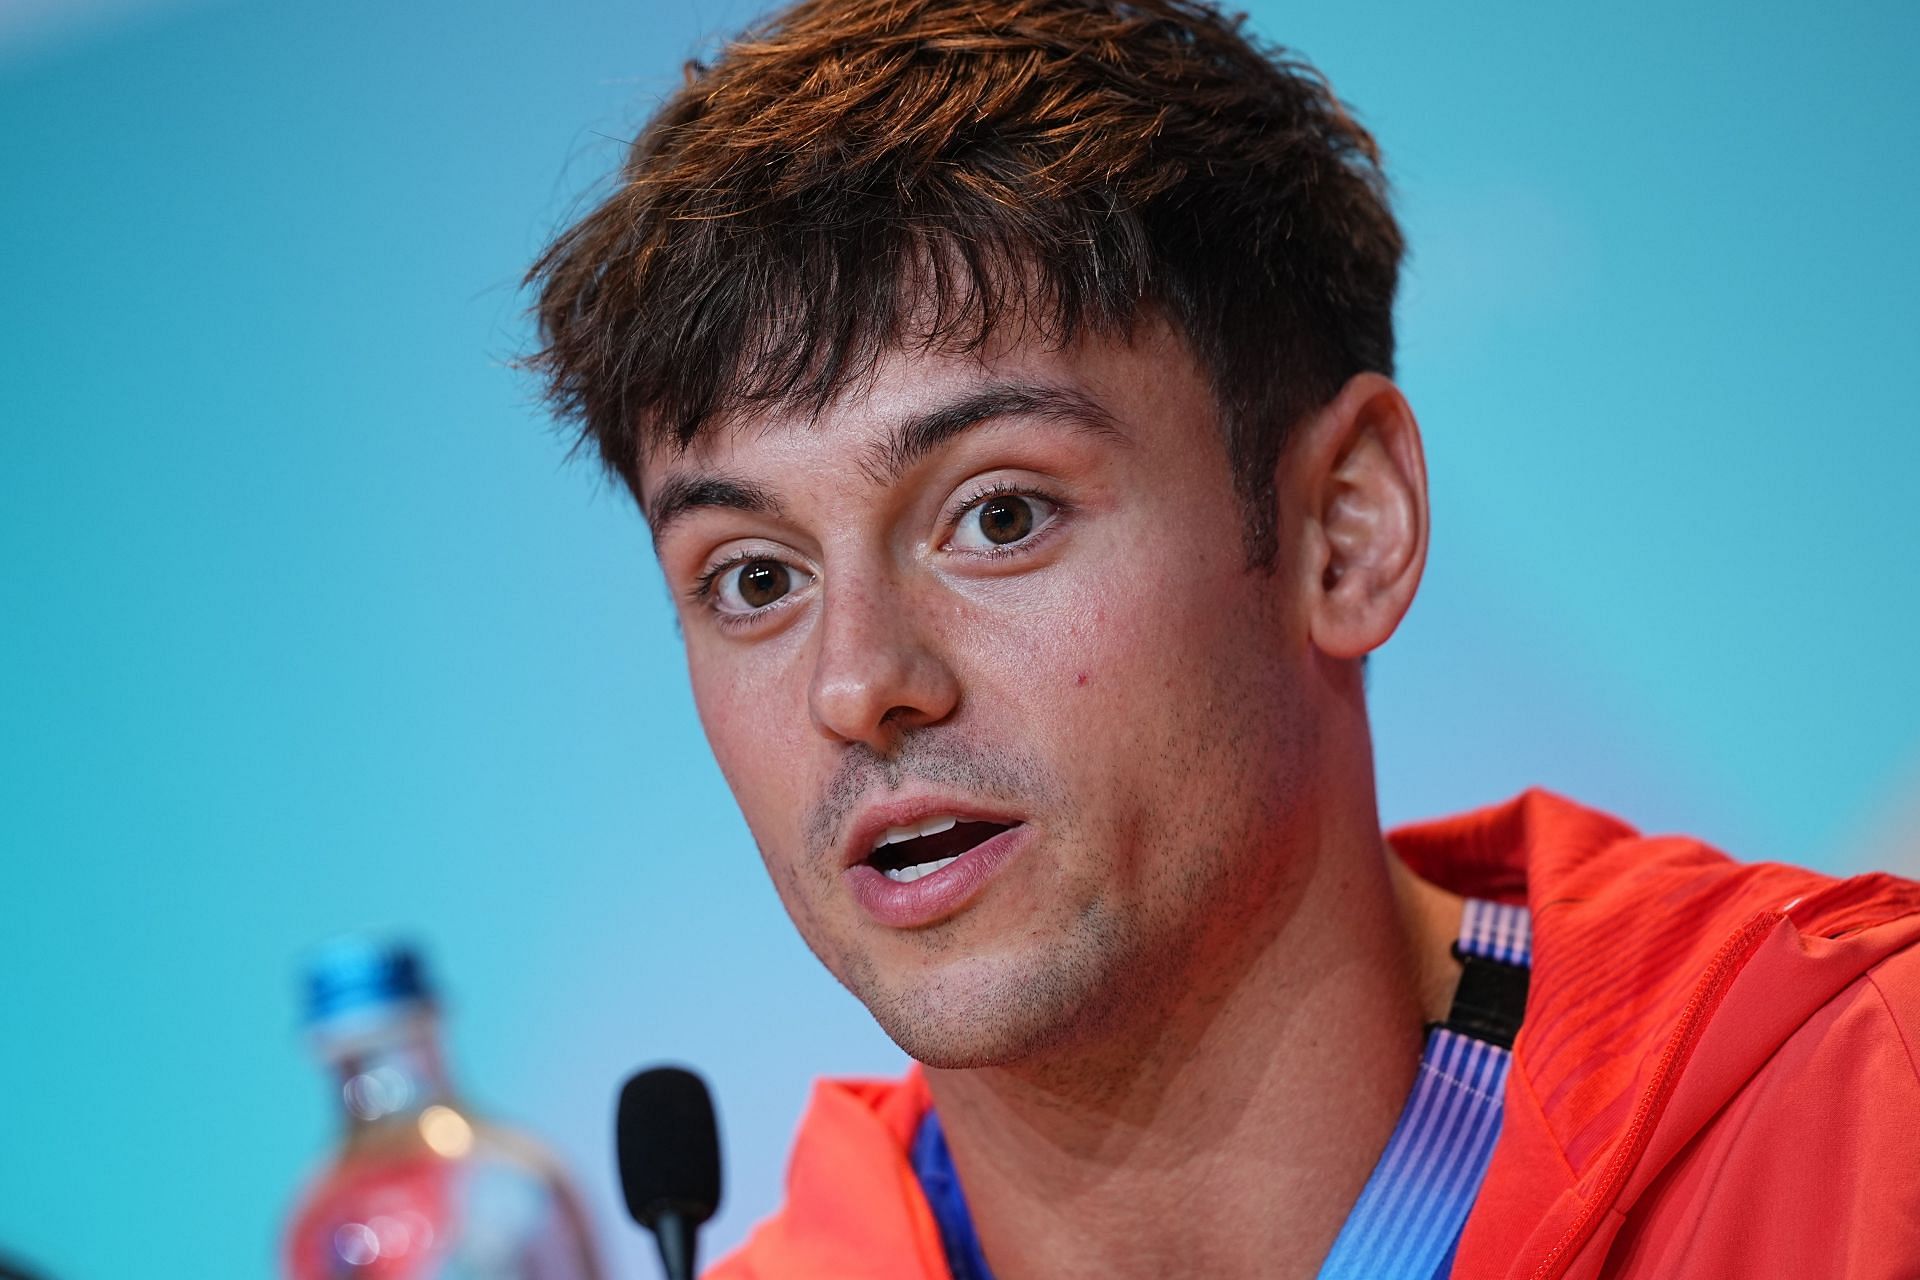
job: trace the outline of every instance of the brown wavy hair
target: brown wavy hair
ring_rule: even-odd
[[[642,448],[669,442],[683,449],[723,416],[775,403],[822,409],[895,343],[974,350],[1011,322],[1041,340],[1065,345],[1087,331],[1125,337],[1147,307],[1157,308],[1182,332],[1209,374],[1246,523],[1248,563],[1270,566],[1276,549],[1272,475],[1289,426],[1362,369],[1392,373],[1392,310],[1402,249],[1374,143],[1315,70],[1196,0],[805,0],[749,30],[688,76],[633,144],[613,195],[557,238],[529,272],[542,346],[530,359],[552,406],[639,496]]]

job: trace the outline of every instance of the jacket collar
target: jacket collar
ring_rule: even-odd
[[[1415,872],[1455,892],[1527,903],[1533,916],[1534,952],[1526,1019],[1515,1045],[1502,1136],[1459,1253],[1460,1274],[1555,1277],[1577,1272],[1580,1258],[1602,1254],[1635,1198],[1810,1015],[1886,956],[1920,937],[1920,886],[1880,874],[1841,881],[1781,864],[1738,864],[1698,840],[1641,836],[1618,821],[1537,789],[1501,806],[1392,833],[1390,842]]]

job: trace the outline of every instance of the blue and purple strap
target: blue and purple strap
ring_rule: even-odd
[[[1510,1046],[1522,1015],[1531,953],[1530,916],[1524,907],[1468,900],[1455,952],[1463,961],[1462,981],[1448,1023],[1430,1026],[1414,1089],[1380,1158],[1319,1273],[1320,1280],[1373,1280],[1377,1278],[1432,1280],[1449,1275],[1462,1231],[1486,1171],[1501,1124],[1504,1088],[1511,1059]]]
[[[953,1280],[993,1280],[985,1260],[936,1111],[930,1108],[919,1126],[911,1150],[911,1161],[937,1224]]]

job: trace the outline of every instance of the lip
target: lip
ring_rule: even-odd
[[[861,809],[842,850],[842,876],[855,900],[877,924],[906,930],[934,923],[961,909],[983,890],[989,880],[1031,841],[1033,830],[1020,816],[956,797],[929,795],[899,799]],[[947,867],[909,883],[895,882],[867,862],[879,837],[890,827],[911,825],[942,814],[964,821],[989,822],[1008,828],[965,852]]]
[[[1010,827],[1025,821],[1018,816],[956,798],[928,795],[901,799],[866,807],[860,811],[841,851],[841,867],[847,869],[862,864],[870,857],[879,838],[890,827],[912,825],[936,816],[949,815],[964,821],[987,822]]]
[[[1013,825],[960,855],[955,861],[940,870],[908,883],[894,882],[866,861],[855,862],[844,869],[843,877],[856,901],[877,924],[896,929],[912,929],[937,923],[967,906],[1005,865],[1019,855],[1034,838],[1034,828],[1016,819]],[[955,810],[934,808],[922,816]],[[905,825],[901,823],[883,823],[876,832],[888,825]],[[955,816],[966,816],[964,809]]]

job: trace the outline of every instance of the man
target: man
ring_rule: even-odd
[[[1919,889],[1881,876],[1840,883],[1786,867],[1740,867],[1690,840],[1644,840],[1616,821],[1545,794],[1383,838],[1378,825],[1362,665],[1410,606],[1426,557],[1429,506],[1417,423],[1391,378],[1399,238],[1370,139],[1317,76],[1191,0],[816,0],[787,11],[695,69],[635,145],[618,189],[535,266],[548,388],[643,507],[679,610],[701,720],[789,913],[812,949],[921,1067],[901,1083],[823,1085],[798,1138],[786,1208],[715,1274],[730,1277],[1920,1275]]]

